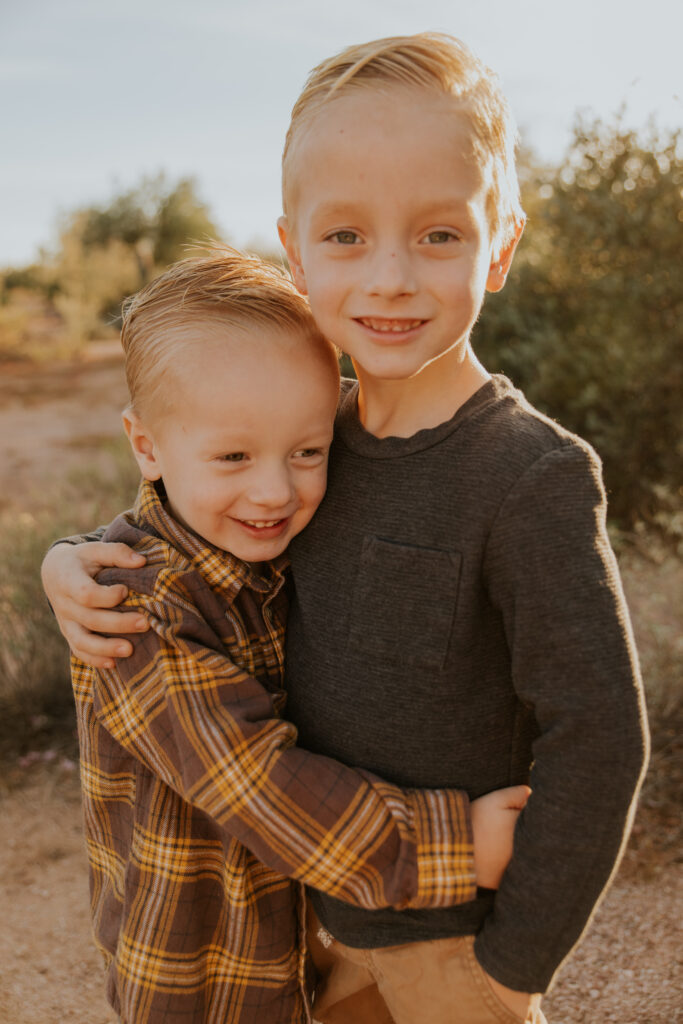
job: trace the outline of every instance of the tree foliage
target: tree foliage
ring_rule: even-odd
[[[162,175],[155,178],[146,178],[137,186],[116,196],[106,205],[87,208],[76,215],[80,223],[80,237],[87,250],[107,248],[112,242],[119,242],[128,248],[135,260],[139,274],[138,286],[142,287],[150,280],[155,268],[164,267],[180,258],[188,243],[218,238],[218,230],[210,217],[207,207],[197,197],[195,183],[190,179],[182,179],[172,188]]]
[[[76,353],[89,340],[105,337],[120,325],[121,302],[172,262],[182,257],[190,245],[199,246],[220,236],[205,204],[198,197],[194,181],[188,178],[171,185],[163,175],[143,179],[138,185],[114,195],[107,203],[76,209],[62,219],[57,248],[52,252],[42,252],[40,261],[29,267],[8,270],[0,275],[0,352],[4,358],[52,358]]]
[[[653,128],[647,140],[624,128],[618,118],[613,124],[577,122],[568,156],[557,170],[530,174],[525,188],[529,223],[505,290],[488,299],[473,342],[488,367],[506,372],[534,404],[592,443],[603,458],[612,516],[624,525],[665,518],[668,529],[674,527],[681,477],[681,384],[683,345],[683,276],[680,269],[683,220],[683,162],[678,134],[659,135]]]

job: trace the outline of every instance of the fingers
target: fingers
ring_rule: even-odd
[[[132,634],[146,632],[149,628],[149,621],[137,612],[104,612],[100,610],[90,611],[78,606],[76,610],[78,617],[62,619],[59,624],[72,652],[83,661],[96,667],[113,667],[113,659],[129,657],[134,651],[132,643],[123,636],[104,636],[99,634],[107,633]]]
[[[143,633],[150,627],[147,619],[140,613],[136,611],[104,611],[100,607],[92,609],[74,605],[73,619],[84,629],[95,633],[116,634]]]
[[[145,557],[121,543],[114,544],[94,542],[75,545],[61,544],[53,547],[44,560],[42,570],[43,583],[60,628],[74,654],[88,664],[98,668],[113,667],[115,658],[129,657],[133,652],[133,645],[122,637],[101,636],[96,634],[131,634],[145,631],[150,627],[144,615],[133,611],[123,612],[113,611],[126,597],[129,590],[122,584],[103,586],[93,580],[101,569],[107,567],[138,568],[146,563]]]
[[[122,637],[101,636],[100,633],[120,633],[127,634],[145,632],[150,626],[145,617],[138,612],[129,612],[107,611],[86,608],[81,605],[74,605],[58,618],[58,624],[73,653],[84,662],[98,668],[111,668],[114,664],[113,659],[129,657],[133,652],[133,646],[130,641]]]
[[[87,607],[113,607],[125,598],[127,591],[123,584],[104,588],[92,580],[103,567],[112,566],[135,568],[145,564],[146,559],[123,544],[112,544],[95,542],[76,545],[58,544],[46,554],[41,571],[45,591],[58,617],[64,616],[63,607],[69,600]]]
[[[526,805],[531,794],[531,788],[525,785],[519,785],[502,791],[507,794],[508,806],[514,809],[522,810]]]
[[[97,668],[114,668],[116,657],[126,657],[133,653],[133,646],[129,641],[118,638],[112,638],[102,637],[90,632],[74,623],[65,632],[65,636],[74,655],[86,663]]]
[[[522,785],[518,785],[493,791],[481,798],[484,801],[491,801],[491,805],[503,810],[511,809],[514,810],[520,810],[525,807],[531,792],[530,786]]]
[[[98,569],[104,567],[138,568],[146,563],[146,558],[123,543],[92,542],[90,543],[76,546],[75,550],[79,552],[81,559],[91,565],[96,565]]]
[[[62,582],[62,590],[60,596],[65,603],[69,599],[74,605],[84,609],[91,608],[114,608],[123,601],[127,595],[127,588],[121,584],[106,586],[97,583],[91,578],[82,573]]]

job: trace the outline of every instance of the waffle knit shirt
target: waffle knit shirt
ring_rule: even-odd
[[[461,787],[473,798],[497,788],[528,781],[534,791],[516,829],[514,855],[497,894],[481,891],[472,903],[440,909],[366,909],[347,905],[327,893],[313,892],[314,907],[324,926],[345,945],[370,948],[477,932],[475,951],[482,966],[501,983],[521,991],[545,991],[558,966],[579,937],[611,875],[624,844],[647,754],[643,698],[628,616],[605,526],[605,499],[599,460],[591,447],[533,409],[504,377],[490,379],[448,422],[406,438],[378,438],[364,431],[357,414],[357,387],[348,389],[339,411],[326,496],[311,524],[290,546],[295,592],[288,625],[286,666],[287,712],[306,748],[374,772],[402,786]]]

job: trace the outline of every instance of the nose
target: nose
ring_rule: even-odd
[[[411,255],[406,246],[398,243],[377,246],[370,260],[366,282],[366,294],[380,296],[386,298],[395,298],[405,295],[415,294],[417,287],[414,264]]]
[[[266,509],[282,511],[289,505],[295,494],[295,490],[291,472],[287,465],[269,462],[264,464],[252,478],[249,490],[249,498],[254,504]]]

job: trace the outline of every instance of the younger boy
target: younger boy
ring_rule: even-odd
[[[463,785],[472,796],[531,777],[533,795],[516,829],[514,856],[498,892],[448,909],[365,911],[314,891],[311,937],[320,978],[314,1014],[325,1023],[471,1024],[542,1019],[537,999],[587,924],[623,850],[647,753],[642,695],[627,614],[605,528],[605,499],[598,459],[589,446],[531,408],[509,382],[484,370],[471,349],[470,335],[486,292],[502,289],[523,224],[514,165],[514,125],[495,77],[457,39],[425,35],[378,41],[349,49],[315,69],[294,109],[283,162],[284,217],[279,225],[295,281],[310,301],[319,328],[353,359],[359,382],[342,399],[331,453],[329,489],[316,518],[291,547],[295,593],[286,648],[288,707],[307,746],[409,785]],[[115,655],[115,646],[102,641],[93,648],[98,656]],[[65,567],[88,555],[60,555]],[[68,599],[63,604],[64,618],[74,618]],[[98,621],[81,612],[85,626]]]
[[[340,385],[336,353],[316,329],[306,303],[283,275],[257,260],[226,250],[177,264],[137,295],[126,310],[122,335],[131,403],[122,418],[143,479],[135,508],[114,520],[104,538],[128,544],[147,558],[145,568],[135,573],[109,569],[99,579],[128,585],[128,606],[146,613],[151,629],[135,639],[133,655],[110,669],[96,670],[73,658],[73,682],[78,714],[82,780],[95,936],[108,964],[108,997],[124,1022],[139,1024],[174,1021],[279,1024],[307,1020],[300,891],[284,874],[363,907],[445,905],[474,896],[467,797],[454,791],[406,791],[295,747],[296,730],[278,716],[285,700],[282,688],[285,547],[311,518],[325,490],[327,457]],[[486,823],[516,818],[486,802]]]

